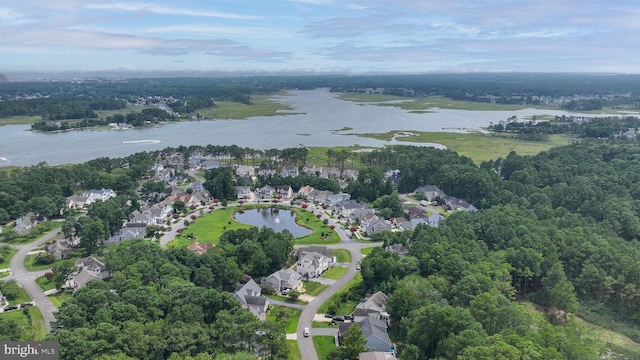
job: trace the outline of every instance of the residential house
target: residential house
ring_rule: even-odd
[[[317,252],[313,251],[298,251],[298,260],[296,264],[297,272],[301,275],[305,276],[308,278],[312,278],[320,276],[321,274],[329,268],[329,264],[333,261],[332,257],[327,256],[322,253]]]
[[[313,192],[314,188],[308,185],[301,187],[298,192],[298,195],[300,195],[306,198],[308,198],[311,193]]]
[[[75,291],[83,287],[91,280],[106,280],[111,277],[111,273],[103,262],[93,257],[88,257],[77,260],[75,264],[78,270],[67,282],[65,286],[74,290]]]
[[[424,185],[414,190],[414,194],[418,196],[418,195],[429,201],[433,201],[436,197],[445,198],[447,195],[440,189],[437,186],[433,185]]]
[[[404,203],[403,208],[407,219],[428,218],[428,215],[422,208],[405,204]]]
[[[326,178],[331,179],[338,178],[340,175],[340,171],[338,168],[334,167],[324,167],[322,168],[321,168],[319,177],[322,178]]]
[[[399,257],[404,257],[408,255],[409,251],[408,247],[402,244],[393,244],[386,247],[385,250],[391,252],[398,254]]]
[[[58,239],[52,243],[44,246],[46,252],[54,255],[57,260],[63,259],[67,259],[73,251],[71,244],[69,243],[67,239]]]
[[[27,234],[38,222],[37,222],[35,213],[30,212],[15,220],[15,225],[13,229],[18,234],[23,236]]]
[[[299,171],[297,166],[293,165],[288,165],[280,172],[280,176],[283,177],[295,177],[299,176]]]
[[[212,197],[209,191],[203,189],[199,191],[195,191],[190,195],[194,196],[199,203],[206,202],[204,203],[211,201]]]
[[[290,269],[284,270],[279,270],[268,276],[262,279],[261,284],[263,285],[272,287],[276,292],[280,292],[285,289],[299,289],[301,285],[301,280],[302,276],[295,271]]]
[[[321,204],[324,203],[327,197],[333,194],[331,191],[313,189],[307,196],[308,201],[317,202]]]
[[[438,227],[440,222],[445,219],[445,217],[438,213],[435,213],[428,217],[428,225],[432,227]]]
[[[324,201],[324,205],[331,207],[335,206],[341,203],[342,202],[350,199],[350,194],[346,193],[341,193],[337,194],[333,194],[326,197]]]
[[[246,284],[237,284],[234,296],[241,304],[243,308],[249,311],[261,320],[265,320],[265,316],[268,309],[269,303],[269,299],[261,295],[261,287],[251,278]]]
[[[188,247],[188,251],[189,250],[197,254],[197,255],[201,255],[207,252],[216,246],[212,243],[200,243],[196,241]]]
[[[393,343],[390,339],[388,333],[388,325],[384,320],[376,319],[367,317],[359,321],[348,323],[342,323],[339,325],[338,334],[339,341],[342,341],[348,330],[352,326],[358,326],[362,329],[362,334],[366,341],[365,344],[365,349],[377,352],[386,352],[391,354],[395,353],[395,349]]]
[[[259,169],[258,172],[258,176],[266,177],[273,176],[277,173],[276,170],[272,169]]]
[[[365,228],[365,234],[368,236],[383,231],[391,231],[392,227],[390,222],[379,216],[375,216],[368,222]]]
[[[307,175],[316,176],[321,172],[322,168],[323,167],[316,167],[315,165],[309,166],[307,166],[305,165],[302,170],[303,173]]]
[[[253,193],[251,190],[250,186],[234,186],[235,191],[236,193],[237,199],[241,200],[242,199],[249,199],[253,198]]]
[[[354,311],[354,321],[358,322],[368,317],[379,319],[386,321],[390,320],[389,319],[389,315],[386,311],[387,301],[388,298],[386,294],[380,291],[379,291],[371,295],[368,294],[356,307]]]
[[[136,239],[143,239],[147,237],[146,223],[128,223],[118,231],[118,233],[103,242],[104,245],[108,245],[119,244],[125,241]]]
[[[344,169],[342,173],[342,178],[346,180],[357,180],[359,174],[358,170],[352,169]]]
[[[190,194],[184,193],[180,193],[182,194],[172,195],[167,198],[170,202],[174,202],[181,201],[188,207],[192,206],[196,206],[200,204],[200,202],[197,197]]]
[[[180,168],[184,167],[185,163],[184,157],[180,154],[174,154],[167,160],[167,164],[173,167]]]
[[[266,185],[258,189],[258,197],[263,199],[266,198],[270,198],[274,197],[275,193],[275,188],[270,185]]]
[[[116,196],[115,190],[110,189],[103,189],[99,190],[90,190],[85,192],[80,195],[87,198],[86,205],[90,204],[97,201],[105,201],[111,198]]]
[[[66,198],[67,200],[67,208],[71,209],[78,208],[83,208],[87,206],[87,202],[88,198],[83,196],[75,195]]]
[[[276,194],[285,200],[292,199],[294,194],[293,190],[290,185],[284,185],[280,186],[276,186],[275,191],[276,189]]]
[[[198,182],[192,182],[187,185],[186,189],[191,189],[193,194],[194,193],[199,192],[205,190],[203,184],[202,184]]]
[[[416,224],[412,221],[404,221],[397,224],[397,228],[401,231],[405,231],[414,230],[416,226]]]
[[[319,253],[327,257],[332,258],[333,258],[333,251],[332,249],[325,246],[314,245],[310,245],[310,246],[301,247],[297,248],[296,253],[296,257],[299,258],[305,252],[314,252]]]
[[[255,168],[251,166],[241,165],[240,165],[236,167],[235,172],[236,176],[241,177],[250,177],[255,175]]]
[[[369,205],[365,202],[360,203],[355,200],[348,200],[342,202],[336,206],[336,210],[338,211],[339,215],[345,218],[349,218],[352,213],[357,210],[362,209],[368,209]]]
[[[457,198],[452,196],[447,196],[445,199],[445,204],[450,210],[455,211],[459,210],[466,211],[477,211],[477,208],[473,205],[469,203],[462,199]]]
[[[360,208],[362,209],[357,209],[352,212],[349,216],[348,221],[350,223],[355,223],[362,224],[363,219],[367,217],[371,217],[375,215],[375,210],[371,208]]]

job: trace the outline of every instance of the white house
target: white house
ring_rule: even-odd
[[[300,256],[296,264],[298,273],[309,278],[318,277],[325,271],[329,268],[329,264],[331,263],[332,259],[320,253],[316,252],[301,252]]]
[[[104,189],[104,188],[100,190],[91,190],[84,192],[84,193],[80,195],[87,198],[86,205],[90,204],[96,201],[105,201],[112,197],[115,197],[116,195],[115,191],[111,189]]]

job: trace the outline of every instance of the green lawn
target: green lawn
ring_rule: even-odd
[[[348,269],[345,267],[331,267],[320,276],[324,278],[336,280],[340,278],[346,273]]]
[[[26,292],[22,287],[19,287],[19,288],[17,292],[17,297],[14,299],[8,302],[12,305],[17,305],[22,303],[27,302],[32,300]]]
[[[287,334],[296,333],[300,314],[301,314],[301,310],[278,305],[271,305],[269,312],[266,317],[268,320],[278,324],[285,324],[285,328],[283,329]]]
[[[10,117],[4,117],[0,118],[0,125],[19,125],[26,124],[30,125],[42,120],[42,116],[12,116]]]
[[[272,96],[268,95],[255,95],[251,97],[251,106],[237,102],[227,101],[216,101],[214,107],[207,108],[196,110],[200,115],[208,119],[245,119],[249,117],[260,116],[273,116],[286,115],[282,111],[293,111],[294,109],[287,105],[271,100]]]
[[[294,208],[290,210],[297,212],[296,222],[300,225],[312,229],[313,233],[309,235],[295,239],[295,244],[298,245],[321,244],[335,244],[341,242],[341,239],[335,230],[331,230],[328,225],[323,224],[322,220],[318,219],[315,214],[310,211]]]
[[[347,263],[351,263],[352,259],[351,253],[347,250],[343,249],[333,249],[333,254],[336,258],[336,262]]]
[[[301,355],[299,346],[297,341],[295,340],[287,340],[286,343],[287,348],[288,352],[288,360],[301,360]]]
[[[359,272],[354,278],[349,281],[346,285],[335,294],[319,307],[317,313],[327,313],[329,308],[330,304],[334,303],[338,305],[338,310],[334,313],[339,314],[351,314],[359,302],[360,299],[351,299],[346,301],[342,301],[340,297],[342,293],[348,292],[353,287],[358,285],[362,281],[362,277]]]
[[[8,244],[17,245],[30,243],[38,239],[43,235],[59,227],[60,229],[61,223],[57,222],[44,222],[32,228],[26,236],[22,236],[16,237],[7,241],[3,241],[2,244]]]
[[[12,274],[10,273],[12,272],[0,272],[0,279],[7,277]]]
[[[59,308],[64,301],[72,296],[72,294],[68,292],[61,292],[54,295],[47,296],[49,297],[49,298],[56,307]]]
[[[29,341],[36,341],[43,340],[46,335],[46,326],[43,315],[37,306],[28,307],[31,318],[31,324],[28,318],[23,312],[22,309],[4,313],[0,313],[0,317],[2,317],[6,320],[14,320],[22,330],[22,340]]]
[[[9,267],[9,263],[11,259],[17,251],[17,250],[8,246],[0,246],[0,254],[2,255],[3,259],[4,260],[0,262],[0,269],[10,268]]]
[[[328,285],[325,285],[317,282],[311,281],[303,281],[304,286],[305,290],[304,294],[311,296],[316,296],[322,292],[322,291],[328,287]]]
[[[48,280],[45,276],[41,276],[36,279],[36,282],[40,287],[43,291],[52,290],[50,289],[55,289],[55,282],[51,281]]]
[[[233,217],[233,213],[239,209],[234,207],[235,208],[216,208],[213,212],[204,214],[193,221],[185,228],[181,236],[175,238],[177,239],[186,240],[191,236],[197,241],[201,243],[212,243],[217,244],[221,235],[227,231],[239,229],[247,229],[252,227],[252,225],[244,224],[237,222]]]
[[[360,254],[366,255],[370,254],[373,250],[376,247],[367,247],[365,248],[361,248],[360,252],[362,253]]]
[[[425,132],[411,131],[412,135],[396,137],[398,141],[417,142],[425,142],[441,144],[461,155],[469,157],[476,163],[493,159],[500,157],[505,158],[511,151],[515,151],[521,155],[534,155],[551,148],[569,144],[574,138],[564,135],[551,135],[549,141],[543,142],[527,141],[504,137],[496,136],[494,134],[468,133]],[[389,141],[395,136],[398,131],[392,131],[385,133],[376,133],[354,134],[363,137],[372,138]],[[408,131],[402,131],[404,134]]]
[[[274,294],[268,295],[262,295],[265,296],[265,297],[276,300],[288,302],[294,304],[302,305],[306,305],[309,304],[305,301],[299,300],[293,301],[291,298]]]
[[[328,354],[336,349],[334,336],[313,336],[312,339],[319,359],[327,359]]]
[[[50,269],[60,264],[63,260],[57,260],[50,264],[45,265],[41,264],[37,264],[35,261],[37,254],[30,254],[32,255],[28,255],[25,257],[24,264],[25,268],[29,271],[39,271],[43,270]]]

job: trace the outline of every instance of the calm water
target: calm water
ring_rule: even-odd
[[[235,145],[259,149],[294,147],[303,144],[307,146],[346,146],[355,144],[380,147],[392,143],[412,144],[393,140],[388,142],[349,135],[355,133],[382,133],[393,130],[410,130],[434,132],[443,131],[456,131],[449,128],[480,128],[514,115],[521,119],[535,114],[564,115],[570,114],[562,111],[528,109],[517,111],[470,111],[435,109],[433,113],[416,114],[392,107],[372,104],[362,104],[336,99],[336,95],[324,89],[292,91],[287,95],[274,97],[277,101],[291,105],[299,114],[268,117],[253,117],[246,120],[207,120],[164,125],[160,127],[127,130],[97,131],[90,130],[48,134],[30,132],[28,125],[14,125],[0,126],[0,166],[29,166],[45,161],[50,165],[70,163],[80,163],[99,157],[123,157],[137,152],[158,150],[168,147],[215,144],[220,145]],[[418,143],[414,145],[444,147],[438,144]],[[335,131],[347,127],[353,130]]]
[[[253,209],[244,211],[244,213],[236,213],[235,217],[237,221],[248,224],[255,225],[261,228],[266,227],[270,228],[277,232],[280,232],[286,229],[292,233],[294,237],[299,237],[311,234],[312,231],[295,223],[296,214],[288,210],[279,210],[272,208],[261,208],[259,209]]]

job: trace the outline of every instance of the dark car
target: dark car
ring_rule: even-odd
[[[334,316],[333,319],[335,321],[339,321],[341,322],[345,320],[346,319],[342,316]]]
[[[33,306],[35,304],[32,302],[25,302],[21,304],[21,307],[29,306]]]
[[[4,311],[8,311],[18,309],[18,306],[14,305],[9,305],[11,306],[6,306],[4,309]]]
[[[333,319],[334,315],[330,314],[325,314],[324,317],[327,318]]]
[[[353,320],[354,318],[354,316],[349,314],[343,316],[345,320]]]

